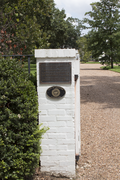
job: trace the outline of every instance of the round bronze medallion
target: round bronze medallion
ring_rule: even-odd
[[[53,87],[48,88],[46,93],[47,93],[48,96],[52,98],[59,98],[64,96],[65,94],[65,90],[61,87],[57,86],[53,86]]]
[[[57,88],[56,88],[52,90],[52,94],[54,97],[58,97],[60,94],[60,90]]]

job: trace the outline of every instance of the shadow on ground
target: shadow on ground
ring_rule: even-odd
[[[93,68],[83,68],[79,71],[86,70],[101,70],[103,69]]]
[[[99,103],[102,105],[102,108],[120,108],[120,76],[115,76],[111,77],[107,76],[82,76],[81,79],[81,83],[80,81],[81,87],[81,103],[86,103],[90,102]],[[90,68],[89,70],[91,70]]]

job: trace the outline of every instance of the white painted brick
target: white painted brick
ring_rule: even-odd
[[[73,164],[70,164],[68,165],[68,169],[71,171],[74,169],[75,165],[76,164],[71,163]]]
[[[59,162],[63,160],[65,160],[66,161],[68,157],[66,156],[61,156],[63,155],[59,156],[58,155],[56,156],[49,156],[49,162],[50,160],[53,161],[59,161]]]
[[[42,151],[49,149],[49,145],[42,145]]]
[[[61,140],[57,143],[62,144],[72,144],[70,145],[75,144],[75,140],[73,139],[69,140],[65,139],[66,140]]]
[[[57,139],[59,140],[60,139],[66,139],[66,134],[60,133],[62,134],[57,135]]]
[[[69,93],[67,94],[72,93],[74,92],[74,88],[73,84],[69,85],[65,84],[67,85],[65,85],[62,87],[66,90],[66,94]],[[74,78],[74,77],[73,76],[73,78]],[[72,97],[72,96],[71,95],[71,97]]]
[[[59,163],[58,161],[51,161],[47,160],[47,166],[48,164],[51,168],[52,165],[54,167],[60,164]],[[41,165],[44,166],[46,165],[46,161],[42,161]]]
[[[55,167],[50,167],[50,170],[54,172],[56,172],[60,174],[60,172],[66,172],[64,167],[60,166],[62,167],[58,167],[60,168],[53,166]]]
[[[45,149],[42,153],[42,156],[47,156],[45,155],[49,156],[53,156],[53,153],[55,157],[57,155],[57,151],[53,150],[55,151],[52,150],[52,151],[48,149],[48,150],[45,151]]]
[[[74,149],[75,147],[75,145],[73,143],[72,145],[68,144],[68,149]]]
[[[69,151],[71,150],[67,151],[69,150],[65,151],[61,150],[63,151],[57,151],[57,154],[60,155],[68,155],[72,156],[72,154],[75,158],[75,150],[73,150]]]
[[[67,121],[66,123],[67,125],[65,126],[69,127],[73,127],[74,126],[74,122],[72,121]]]
[[[67,91],[66,95],[66,98],[70,98],[73,97],[73,92],[75,91],[71,91],[71,94],[70,92],[68,93]]]
[[[41,115],[47,115],[47,110],[40,110],[39,113]]]
[[[57,147],[56,145],[49,145],[49,148],[47,149],[53,150],[57,150],[56,146]]]
[[[48,58],[48,57],[52,59],[55,58],[75,58],[76,54],[75,49],[67,50],[69,49],[36,49],[35,52],[35,56],[37,59],[41,57],[42,58]]]
[[[71,115],[73,118],[75,116],[75,112],[72,110],[66,110],[67,115]]]
[[[57,137],[56,133],[49,133],[48,135],[48,139],[57,139]]]
[[[43,161],[49,161],[49,156],[42,156],[41,154],[40,159],[41,163]]]
[[[67,166],[71,167],[69,166],[73,164],[73,161],[66,160],[68,161],[62,161],[58,164],[60,164],[60,166],[67,167],[65,166],[69,167]]]
[[[65,110],[63,109],[61,110],[60,108],[59,110],[55,109],[53,110],[48,110],[48,115],[63,115],[64,117],[65,113]]]
[[[55,106],[57,107],[55,108],[62,109],[62,108],[65,109],[73,109],[74,108],[74,104],[60,104]]]
[[[41,93],[44,93],[45,95],[47,88],[48,87],[42,87],[42,85],[39,89],[40,94]]]
[[[56,117],[54,116],[40,116],[40,121],[43,122],[50,122],[48,121],[52,122],[56,121]]]
[[[50,167],[50,170],[52,174],[57,173],[59,170],[59,172],[62,171],[58,169],[58,167],[53,166],[55,167]]]
[[[39,109],[39,111],[49,109],[55,109],[57,107],[53,104],[40,104]]]
[[[66,132],[67,133],[73,132],[74,130],[74,128],[72,127],[62,127],[61,129],[61,127],[57,129],[57,132],[64,133]]]
[[[48,101],[44,98],[40,98],[39,100],[40,106],[42,104],[46,104],[47,102]]]
[[[48,127],[48,123],[46,122],[43,123],[39,122],[40,125],[41,123],[40,128],[41,129],[45,127]]]
[[[61,150],[61,149],[66,151],[68,149],[68,145],[67,145],[61,144],[63,145],[57,145],[57,149],[60,150]]]
[[[40,93],[39,91],[39,100],[40,102],[40,98],[45,98],[45,93]]]
[[[50,104],[54,104],[52,103],[56,104],[60,103],[58,104],[65,104],[66,102],[66,98],[65,97],[59,100],[54,101],[56,100],[50,100],[52,99],[47,100],[47,103]]]
[[[58,130],[54,127],[50,127],[48,131],[46,132],[51,133],[56,133],[57,131]]]
[[[61,133],[49,133],[48,136],[49,139],[55,139],[53,138],[62,139],[66,139],[66,134],[64,133],[65,134]]]
[[[67,158],[67,160],[75,162],[75,154],[73,155],[69,154],[71,155],[69,155],[65,158]]]
[[[71,139],[72,138],[73,140],[74,136],[74,133],[67,133],[66,135],[67,139]]]
[[[42,145],[46,145],[50,144],[53,145],[57,144],[57,140],[55,139],[42,139]]]
[[[72,50],[66,51],[65,48],[63,53],[63,49],[59,55],[58,50],[40,50],[41,52],[45,51],[44,52],[43,54],[39,53],[37,55],[38,59],[37,60],[37,83],[38,87],[37,88],[38,92],[39,112],[39,122],[42,123],[50,128],[44,135],[42,140],[41,145],[43,148],[43,152],[40,157],[42,166],[40,170],[44,172],[44,171],[56,174],[60,174],[67,176],[71,176],[71,177],[75,175],[75,138],[74,140],[75,132],[74,133],[75,125],[74,121],[75,111],[75,90],[74,86],[75,84],[74,79],[74,75],[76,71],[75,61],[76,57],[69,57],[69,52]],[[57,85],[55,84],[39,84],[39,63],[43,62],[41,63],[48,62],[71,62],[72,76],[72,80],[71,84],[58,84],[58,86],[60,86],[64,88],[66,92],[65,96],[63,98],[57,99],[51,98],[46,95],[46,92],[48,88]],[[45,54],[47,51],[47,55]],[[62,56],[61,58],[61,54],[62,52]],[[39,55],[41,56],[43,57],[39,57]],[[66,57],[63,56],[66,55]],[[51,57],[46,57],[49,56]]]
[[[59,116],[55,119],[57,119],[57,121],[68,121],[66,120],[70,121],[74,119],[70,116]]]
[[[49,122],[48,125],[50,127],[65,127],[66,126],[66,122],[62,122],[58,121],[60,122]]]
[[[46,166],[48,167],[44,166],[41,166],[41,171],[44,172],[50,172],[50,167]]]
[[[67,104],[74,103],[75,100],[72,98],[66,98],[66,102]]]

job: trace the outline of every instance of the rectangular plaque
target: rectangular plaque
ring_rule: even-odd
[[[40,80],[40,83],[43,84],[52,83],[50,84],[55,83],[71,83],[71,62],[67,63],[69,62],[58,62],[54,63],[39,63]]]

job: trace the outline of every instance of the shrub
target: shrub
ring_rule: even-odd
[[[37,92],[37,74],[35,72],[34,74],[30,74],[29,77],[29,81],[30,79],[33,83],[36,89]]]
[[[20,63],[15,61],[14,59],[6,58],[0,58],[0,179],[2,180],[6,179],[11,180],[23,180],[27,179],[32,176],[38,163],[41,150],[40,144],[40,140],[47,129],[43,128],[40,131],[37,124],[38,106],[37,93],[33,84],[29,79],[23,68],[21,68]]]

